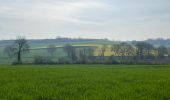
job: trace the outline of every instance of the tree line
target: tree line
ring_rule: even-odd
[[[106,56],[108,45],[104,44],[99,48],[98,49],[97,54],[99,55],[94,55],[96,48],[97,47],[84,47],[78,48],[69,44],[64,45],[62,49],[65,52],[66,56],[65,58],[58,58],[58,60],[56,61],[52,60],[52,59],[54,56],[57,49],[55,45],[48,45],[47,50],[48,53],[50,57],[48,57],[38,56],[34,57],[34,61],[31,63],[40,64],[59,64],[74,63],[72,64],[79,63],[97,63],[116,64],[120,64],[125,63],[123,64],[132,63],[130,64],[135,63],[139,61],[150,61],[155,59],[159,59],[163,60],[167,58],[168,58],[168,49],[164,46],[154,47],[152,44],[144,42],[138,42],[134,44],[123,43],[119,43],[111,45],[110,49],[112,53],[110,56]],[[25,62],[22,62],[22,57],[25,53],[29,53],[30,47],[28,41],[23,37],[18,37],[14,42],[14,43],[9,46],[5,47],[4,52],[11,58],[15,58],[14,64],[21,64]]]

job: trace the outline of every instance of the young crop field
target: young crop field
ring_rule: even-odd
[[[21,65],[17,66],[5,65],[0,65],[0,99],[3,100],[170,100],[170,65]]]

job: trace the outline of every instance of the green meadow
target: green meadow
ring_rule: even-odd
[[[170,65],[20,65],[16,66],[8,65],[0,65],[0,100],[170,100]]]

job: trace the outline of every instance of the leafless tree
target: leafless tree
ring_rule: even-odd
[[[73,61],[75,61],[77,59],[76,52],[75,48],[71,45],[70,44],[66,44],[63,48],[66,53],[67,53],[67,57],[71,59]]]
[[[78,52],[79,57],[79,61],[83,63],[85,63],[87,59],[87,57],[86,48],[79,48],[79,54]]]
[[[120,44],[113,44],[112,48],[111,49],[113,53],[113,56],[119,56],[120,55],[120,51],[121,47]]]
[[[18,37],[14,42],[14,44],[5,48],[7,54],[11,57],[16,57],[17,58],[17,62],[19,65],[22,61],[22,54],[27,53],[25,52],[29,52],[29,45],[27,40],[23,37]]]
[[[47,51],[51,57],[53,57],[56,50],[57,50],[55,45],[48,45],[47,47]]]
[[[95,48],[88,48],[87,50],[88,54],[88,58],[91,59],[93,59],[94,55],[94,52]]]
[[[9,58],[13,58],[14,54],[13,52],[14,50],[13,46],[8,46],[4,48],[4,53],[6,53]]]
[[[141,58],[142,58],[147,54],[148,57],[150,55],[150,51],[154,49],[153,45],[150,44],[145,42],[140,42],[135,45],[137,49],[137,55]]]
[[[101,60],[105,61],[104,60],[105,54],[106,53],[107,45],[105,44],[103,44],[100,49],[100,53],[99,54],[101,58]]]
[[[153,51],[154,47],[152,44],[146,43],[145,46],[146,44],[146,48],[147,56],[150,56],[151,52],[152,49]]]
[[[162,46],[158,47],[157,51],[158,49],[158,56],[160,57],[164,57],[165,54],[168,54],[168,50],[165,46]]]

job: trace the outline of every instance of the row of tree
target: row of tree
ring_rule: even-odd
[[[57,62],[60,63],[66,63],[64,62],[71,63],[89,63],[87,62],[94,63],[112,63],[116,61],[116,60],[121,61],[129,60],[133,61],[147,59],[152,59],[156,57],[159,58],[163,59],[168,53],[168,51],[166,47],[162,46],[160,46],[156,48],[152,45],[148,43],[144,42],[139,42],[134,45],[129,44],[127,43],[113,44],[110,49],[111,49],[112,54],[109,57],[107,56],[106,55],[108,47],[108,45],[104,44],[99,48],[98,49],[98,55],[94,55],[95,52],[97,47],[80,47],[80,48],[73,46],[69,44],[63,46],[63,51],[66,53],[67,57],[65,58],[59,58]],[[22,62],[22,55],[29,52],[29,45],[28,41],[24,38],[22,37],[20,37],[16,39],[13,45],[8,46],[4,49],[5,53],[7,53],[9,57],[14,58],[12,57],[16,58],[16,62],[17,64],[21,64]],[[55,54],[56,50],[57,49],[55,45],[49,45],[47,48],[47,52],[48,52],[51,58],[47,57],[49,58],[45,58],[41,56],[37,57],[34,58],[34,62],[37,63],[51,63],[53,62],[52,59]]]

